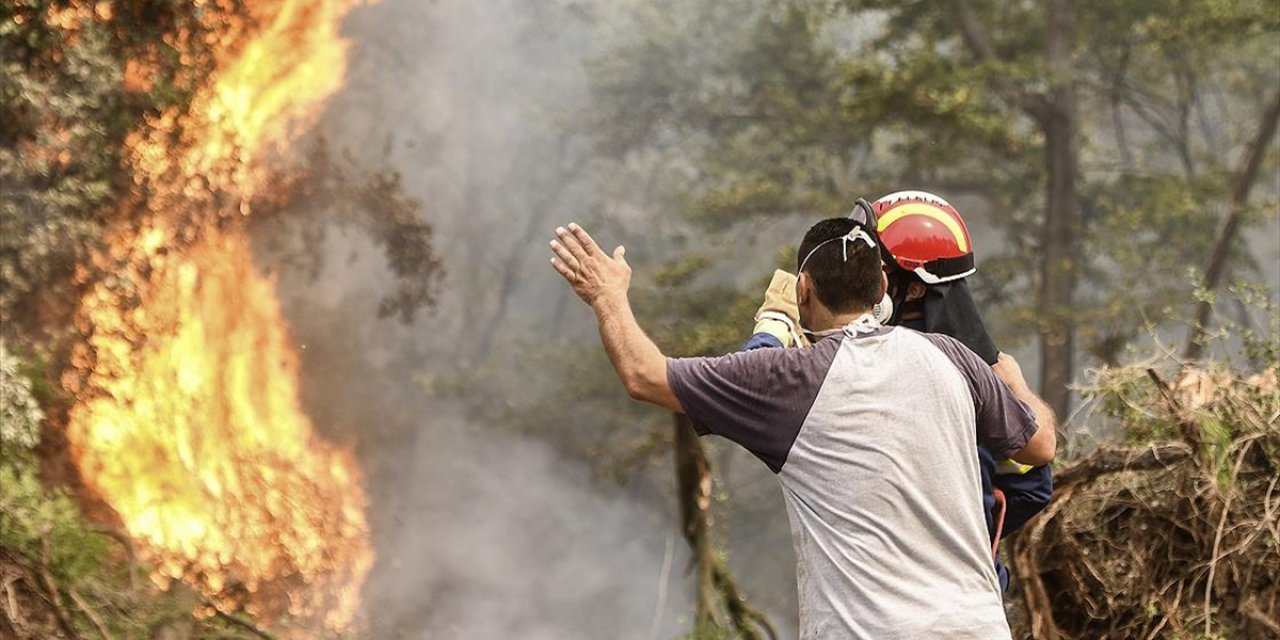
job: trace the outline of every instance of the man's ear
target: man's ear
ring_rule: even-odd
[[[887,274],[882,270],[880,273],[881,277],[879,294],[877,296],[877,301],[882,301],[887,294],[888,288],[888,283]]]
[[[796,284],[796,295],[797,307],[804,306],[808,301],[811,291],[811,280],[808,273],[802,272],[798,274]]]

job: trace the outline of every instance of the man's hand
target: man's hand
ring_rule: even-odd
[[[585,230],[574,222],[567,227],[558,227],[555,232],[557,239],[551,241],[550,246],[555,255],[551,260],[551,264],[559,274],[567,280],[577,295],[586,303],[594,308],[601,301],[626,300],[632,270],[624,259],[625,249],[621,245],[615,249],[612,258],[605,254]]]
[[[603,345],[625,388],[632,398],[679,412],[683,409],[669,383],[666,370],[666,358],[638,325],[627,299],[631,270],[625,260],[623,247],[616,248],[612,258],[605,254],[588,234],[577,223],[555,229],[557,238],[549,243],[554,254],[551,263],[558,273],[568,281],[577,295],[595,311]]]

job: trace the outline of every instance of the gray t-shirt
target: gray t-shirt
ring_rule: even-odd
[[[943,638],[988,640],[1009,637],[983,515],[976,444],[981,443],[1001,459],[1022,448],[1038,428],[1031,413],[976,355],[951,337],[896,328],[877,328],[859,333],[852,327],[805,349],[761,349],[719,357],[669,359],[669,383],[700,434],[719,434],[749,449],[777,474],[785,498],[796,551],[801,639],[854,638]]]

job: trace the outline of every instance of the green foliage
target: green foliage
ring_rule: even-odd
[[[82,516],[77,500],[63,490],[46,488],[37,476],[38,462],[34,453],[43,416],[31,392],[31,384],[20,372],[24,365],[0,343],[0,562],[5,563],[9,602],[18,602],[18,610],[5,606],[0,622],[11,624],[18,619],[19,632],[36,633],[36,637],[64,637],[54,627],[40,632],[41,610],[22,609],[34,600],[25,596],[25,590],[35,590],[48,607],[51,600],[61,601],[73,629],[84,638],[98,633],[97,623],[118,637],[156,637],[162,627],[173,624],[188,624],[199,601],[194,594],[180,587],[162,592],[145,579],[146,566],[134,567],[131,552]],[[234,639],[256,637],[252,633],[215,618],[195,622],[192,637]],[[86,607],[96,610],[97,624],[85,612]]]
[[[106,547],[103,536],[93,531],[81,517],[78,506],[63,492],[47,491],[41,486],[32,465],[19,466],[6,463],[0,465],[0,512],[5,513],[0,525],[0,545],[7,549],[19,551],[32,558],[42,558],[46,552],[44,546],[47,542],[47,562],[51,571],[60,576],[79,577],[94,575],[105,555]]]
[[[0,12],[0,50],[3,58],[0,89],[0,120],[5,122],[0,140],[0,228],[0,315],[12,319],[35,308],[34,295],[52,293],[46,289],[53,282],[65,282],[92,247],[102,229],[97,217],[109,198],[120,149],[120,137],[111,135],[95,114],[119,108],[121,67],[110,51],[110,37],[100,28],[87,27],[72,39],[33,13],[22,12],[23,2]],[[29,15],[21,24],[14,19],[17,15]],[[49,65],[51,57],[61,62]]]
[[[183,112],[216,63],[215,50],[233,48],[251,24],[244,4],[236,0],[207,4],[171,0],[105,3],[53,0],[17,0],[0,5],[0,196],[0,384],[0,560],[5,566],[7,600],[0,625],[25,637],[66,637],[51,610],[59,608],[78,637],[166,637],[165,627],[186,629],[186,637],[247,638],[255,635],[218,618],[192,620],[201,598],[178,584],[161,592],[147,577],[148,567],[136,564],[128,537],[106,532],[81,514],[77,497],[42,483],[36,451],[43,411],[59,401],[49,383],[57,377],[41,359],[22,364],[7,349],[12,344],[20,353],[58,353],[83,288],[104,275],[102,265],[91,261],[107,225],[147,210],[141,206],[120,206],[126,193],[137,194],[125,141],[149,116]],[[402,241],[387,252],[402,264],[412,262],[420,234],[411,224],[385,230]],[[361,193],[370,199],[397,191],[379,182]]]
[[[909,187],[933,190],[954,199],[971,194],[982,199],[961,201],[962,213],[993,224],[1003,241],[979,247],[978,293],[997,338],[1011,343],[1036,333],[1046,318],[1035,302],[1043,243],[1041,232],[1045,177],[1044,142],[1035,114],[1010,95],[1041,98],[1051,78],[1044,61],[1044,6],[970,0],[969,4],[997,60],[975,55],[950,3],[865,1],[791,2],[696,3],[688,12],[645,4],[632,11],[638,27],[588,64],[597,108],[590,122],[602,150],[632,160],[651,155],[669,159],[656,174],[647,163],[632,164],[632,170],[649,171],[686,219],[712,234],[736,234],[766,218],[839,215],[857,198]],[[1189,0],[1172,13],[1166,1],[1131,0],[1121,3],[1076,4],[1072,78],[1080,98],[1080,219],[1076,265],[1083,278],[1068,321],[1079,328],[1083,347],[1103,362],[1115,362],[1125,346],[1147,326],[1160,324],[1188,308],[1193,285],[1187,268],[1200,266],[1228,196],[1239,146],[1254,134],[1259,105],[1280,81],[1274,61],[1280,53],[1280,18],[1269,3]],[[1257,273],[1245,251],[1233,253],[1235,274]],[[728,11],[738,15],[729,27],[705,28]]]
[[[166,626],[192,626],[192,638],[223,638],[231,640],[258,636],[215,617],[191,623],[192,613],[201,603],[195,594],[180,586],[160,592],[145,576],[146,567],[133,567],[125,549],[83,518],[76,500],[62,491],[43,488],[32,465],[15,464],[16,460],[3,457],[0,461],[0,551],[5,559],[20,563],[24,570],[36,575],[46,571],[57,589],[74,629],[84,638],[99,633],[84,609],[92,608],[99,623],[112,633],[125,637],[155,637]],[[25,617],[28,626],[41,614],[20,610],[8,614]],[[32,585],[17,581],[9,586],[18,593]],[[41,579],[31,579],[43,590],[53,589]]]
[[[1123,443],[1134,446],[1184,439],[1189,428],[1203,446],[1207,464],[1223,484],[1231,482],[1231,455],[1242,440],[1259,438],[1272,464],[1280,466],[1280,452],[1275,443],[1275,416],[1280,414],[1280,389],[1277,385],[1280,366],[1274,361],[1259,373],[1249,375],[1215,364],[1204,370],[1186,369],[1178,372],[1164,392],[1159,389],[1148,373],[1155,363],[1103,368],[1095,374],[1093,383],[1084,389],[1084,395],[1100,416],[1111,420],[1120,426]]]
[[[7,351],[4,341],[0,338],[0,458],[11,459],[16,462],[28,460],[39,441],[39,426],[44,415],[32,394],[32,383],[20,371],[20,362]]]
[[[1242,284],[1235,287],[1234,292],[1245,309],[1256,308],[1261,311],[1262,318],[1260,322],[1234,327],[1234,332],[1241,340],[1244,354],[1250,366],[1260,369],[1271,363],[1280,362],[1280,307],[1274,300],[1274,294],[1257,285]]]
[[[65,322],[78,286],[101,276],[86,259],[99,243],[113,204],[130,185],[125,138],[145,120],[168,110],[183,111],[214,65],[214,49],[236,41],[248,21],[229,19],[247,12],[238,0],[207,6],[175,1],[100,4],[46,0],[18,0],[0,5],[0,137],[0,312],[4,335],[41,334]]]

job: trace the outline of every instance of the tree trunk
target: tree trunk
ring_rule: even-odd
[[[1261,116],[1256,134],[1246,151],[1242,166],[1234,178],[1228,215],[1224,218],[1215,235],[1200,286],[1204,292],[1211,293],[1217,289],[1224,273],[1229,250],[1237,235],[1252,187],[1256,180],[1263,156],[1270,140],[1275,135],[1280,117],[1280,89],[1278,89]],[[1195,321],[1184,352],[1184,361],[1198,360],[1202,353],[1204,336],[1209,324],[1212,307],[1211,297],[1206,297],[1197,304]]]
[[[673,413],[675,469],[681,516],[682,532],[693,553],[694,570],[696,574],[694,632],[712,634],[732,628],[740,640],[762,640],[766,637],[775,640],[778,636],[773,626],[763,614],[751,606],[739,590],[724,561],[717,552],[712,537],[714,522],[711,514],[712,478],[710,462],[689,418],[683,414]]]
[[[1077,275],[1076,265],[1078,240],[1076,176],[1078,164],[1077,139],[1078,120],[1073,78],[1074,8],[1072,0],[1050,0],[1046,11],[1045,62],[1050,78],[1047,93],[1029,93],[1003,77],[993,80],[993,89],[1009,105],[1022,111],[1035,122],[1045,136],[1047,179],[1045,194],[1045,211],[1040,240],[1039,286],[1037,291],[1041,360],[1040,393],[1059,416],[1065,417],[1069,410],[1070,392],[1068,388],[1074,369],[1074,339],[1073,298]],[[967,46],[980,61],[991,63],[1000,61],[997,50],[983,29],[975,11],[967,0],[953,0],[957,25]]]
[[[681,515],[682,532],[694,555],[695,585],[695,628],[719,623],[715,616],[718,598],[715,585],[715,553],[711,540],[712,518],[709,510],[712,485],[709,462],[689,419],[682,414],[673,414],[675,467]]]
[[[1046,64],[1051,81],[1046,108],[1042,113],[1039,124],[1046,137],[1046,165],[1048,174],[1045,195],[1045,215],[1042,228],[1038,304],[1041,317],[1040,337],[1041,367],[1040,391],[1045,400],[1061,418],[1066,418],[1070,408],[1070,391],[1068,387],[1074,371],[1074,337],[1073,300],[1077,277],[1078,216],[1076,176],[1078,163],[1076,98],[1072,79],[1073,5],[1072,0],[1053,0],[1048,6],[1046,40]]]

